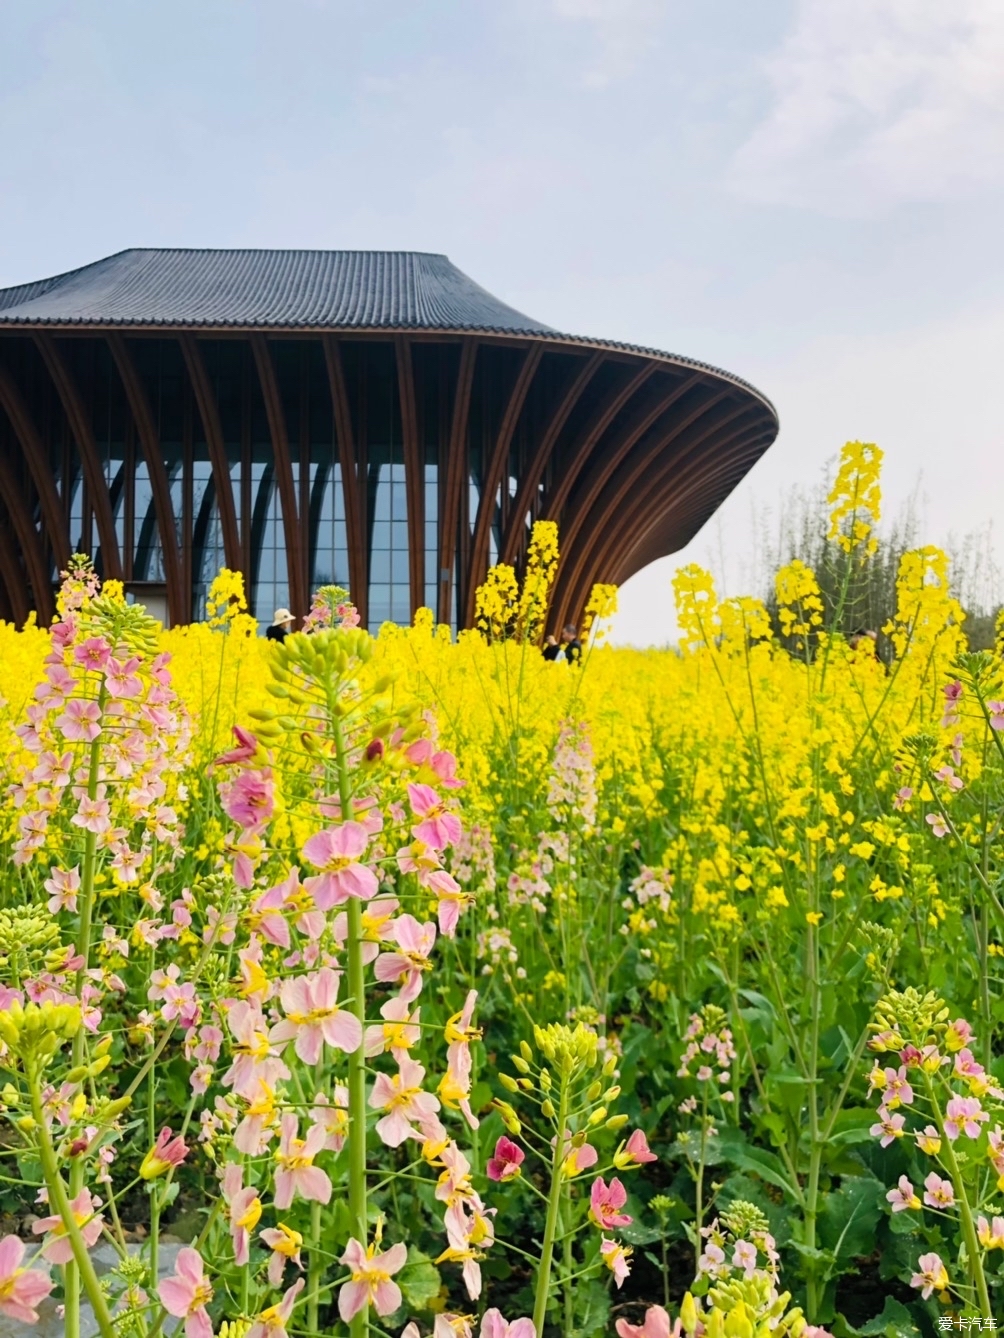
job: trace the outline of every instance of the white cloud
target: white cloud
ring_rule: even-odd
[[[737,153],[731,173],[732,185],[746,195],[771,202],[815,207],[836,214],[867,216],[900,203],[943,200],[1004,183],[1004,7],[999,0],[798,0],[793,28],[765,66],[774,97],[766,115]]]

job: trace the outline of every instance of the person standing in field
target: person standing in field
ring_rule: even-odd
[[[284,641],[287,635],[291,632],[294,620],[292,613],[287,608],[280,608],[275,611],[272,625],[266,631],[266,638],[272,640],[280,642]]]

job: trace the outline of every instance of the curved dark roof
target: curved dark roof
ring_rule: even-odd
[[[130,249],[63,275],[0,292],[0,324],[223,326],[267,328],[465,329],[522,334],[551,334],[556,332],[504,304],[453,266],[446,256],[426,253],[347,251]]]
[[[309,330],[330,329],[467,332],[528,337],[640,354],[708,372],[754,394],[776,417],[774,406],[754,385],[711,364],[649,347],[562,332],[522,314],[489,293],[440,254],[419,252],[134,248],[51,278],[0,290],[0,327],[104,327]]]

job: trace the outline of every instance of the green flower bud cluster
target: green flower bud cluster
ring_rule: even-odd
[[[799,1338],[807,1325],[801,1308],[787,1309],[791,1296],[790,1291],[775,1295],[772,1280],[762,1275],[747,1279],[732,1280],[712,1288],[707,1295],[712,1307],[702,1317],[707,1338]]]
[[[736,1200],[720,1212],[720,1223],[737,1239],[753,1239],[757,1234],[761,1235],[770,1231],[770,1224],[766,1216],[755,1204],[742,1200]]]
[[[120,657],[126,654],[135,654],[147,659],[154,659],[160,651],[159,640],[162,625],[140,604],[128,604],[116,596],[101,593],[87,600],[76,616],[78,629],[86,635],[104,637]]]
[[[597,1066],[599,1037],[596,1032],[580,1022],[573,1027],[556,1023],[534,1028],[534,1037],[538,1050],[562,1074],[569,1075],[580,1074]]]
[[[41,961],[60,940],[60,928],[55,919],[33,906],[13,906],[0,911],[0,969],[7,978],[31,974],[34,964]]]
[[[879,1034],[884,1049],[899,1049],[909,1042],[920,1048],[930,1044],[938,1044],[947,1029],[950,1013],[943,1000],[933,991],[922,994],[912,986],[903,991],[890,991],[877,1003],[874,1023],[869,1024],[871,1030]]]
[[[0,1038],[12,1053],[18,1055],[27,1063],[31,1061],[46,1063],[62,1044],[75,1036],[82,1025],[81,1008],[76,1004],[56,1004],[49,1000],[40,1005],[33,1003],[23,1006],[15,1000],[6,1011],[0,1012]]]

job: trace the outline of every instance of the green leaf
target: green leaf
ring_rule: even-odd
[[[881,1314],[868,1321],[856,1331],[865,1338],[872,1338],[882,1334],[887,1338],[910,1338],[917,1333],[918,1329],[907,1307],[893,1297],[887,1295]]]
[[[430,1302],[438,1296],[441,1286],[441,1281],[439,1272],[430,1259],[411,1245],[408,1251],[408,1261],[396,1277],[408,1308],[412,1310],[425,1310]]]
[[[779,1158],[774,1154],[763,1149],[751,1147],[747,1144],[741,1131],[731,1128],[720,1132],[717,1141],[717,1150],[722,1159],[741,1170],[754,1174],[783,1191],[794,1202],[798,1202],[800,1194],[792,1185]]]

